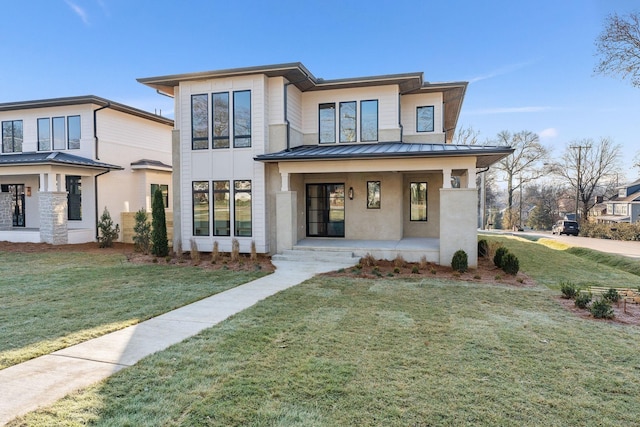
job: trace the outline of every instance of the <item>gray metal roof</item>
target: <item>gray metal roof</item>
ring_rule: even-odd
[[[444,144],[410,143],[395,142],[391,143],[363,144],[339,144],[311,146],[300,146],[289,150],[255,156],[255,160],[266,162],[337,160],[351,159],[400,158],[420,157],[424,158],[441,157],[452,157],[473,156],[477,157],[476,167],[485,168],[508,156],[514,151],[511,147],[503,146],[464,145]]]
[[[36,153],[21,153],[0,155],[0,167],[6,166],[25,165],[37,165],[48,164],[72,166],[96,169],[109,170],[120,170],[124,169],[120,166],[109,164],[62,152],[40,152]]]
[[[144,168],[153,169],[172,170],[172,166],[157,160],[146,159],[142,159],[131,163],[132,168],[140,168],[138,169]]]

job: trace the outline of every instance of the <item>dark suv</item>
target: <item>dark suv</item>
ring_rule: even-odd
[[[575,221],[563,220],[559,220],[552,228],[552,234],[556,234],[560,235],[564,234],[577,236],[579,233],[579,224]]]

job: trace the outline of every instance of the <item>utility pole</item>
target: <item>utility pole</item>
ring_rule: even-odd
[[[579,222],[579,199],[581,179],[581,157],[582,149],[590,149],[592,145],[571,145],[569,148],[578,150],[577,167],[576,195],[575,210],[576,222]]]

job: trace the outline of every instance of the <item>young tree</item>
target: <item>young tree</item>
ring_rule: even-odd
[[[548,157],[548,150],[540,144],[538,135],[529,131],[523,131],[516,133],[512,133],[508,131],[502,131],[497,135],[496,144],[510,146],[515,149],[514,153],[499,162],[493,167],[504,174],[504,179],[507,184],[507,210],[503,219],[503,227],[509,228],[515,225],[516,218],[513,206],[514,193],[524,185],[537,179],[546,174],[544,164]]]
[[[167,234],[165,208],[161,190],[157,188],[153,196],[152,209],[152,247],[151,251],[153,255],[162,257],[167,256],[169,252]]]
[[[605,75],[615,75],[620,76],[623,80],[628,78],[633,86],[640,87],[640,16],[636,11],[626,16],[620,16],[614,13],[606,18],[604,29],[595,41],[597,53],[600,57],[598,64],[595,68],[595,72]]]
[[[103,212],[98,223],[99,234],[98,239],[100,248],[112,247],[114,242],[118,237],[120,229],[118,224],[114,224],[109,212],[106,207]]]
[[[143,207],[140,210],[136,212],[135,217],[134,234],[133,238],[134,244],[135,249],[145,254],[148,254],[151,246],[151,225],[148,221],[147,213]]]

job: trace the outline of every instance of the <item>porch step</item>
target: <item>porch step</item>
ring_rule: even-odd
[[[277,261],[318,262],[329,262],[339,264],[339,265],[350,266],[357,264],[360,258],[354,255],[353,251],[349,250],[332,249],[330,250],[313,248],[295,247],[291,250],[286,250],[279,254],[273,255],[272,259]]]

